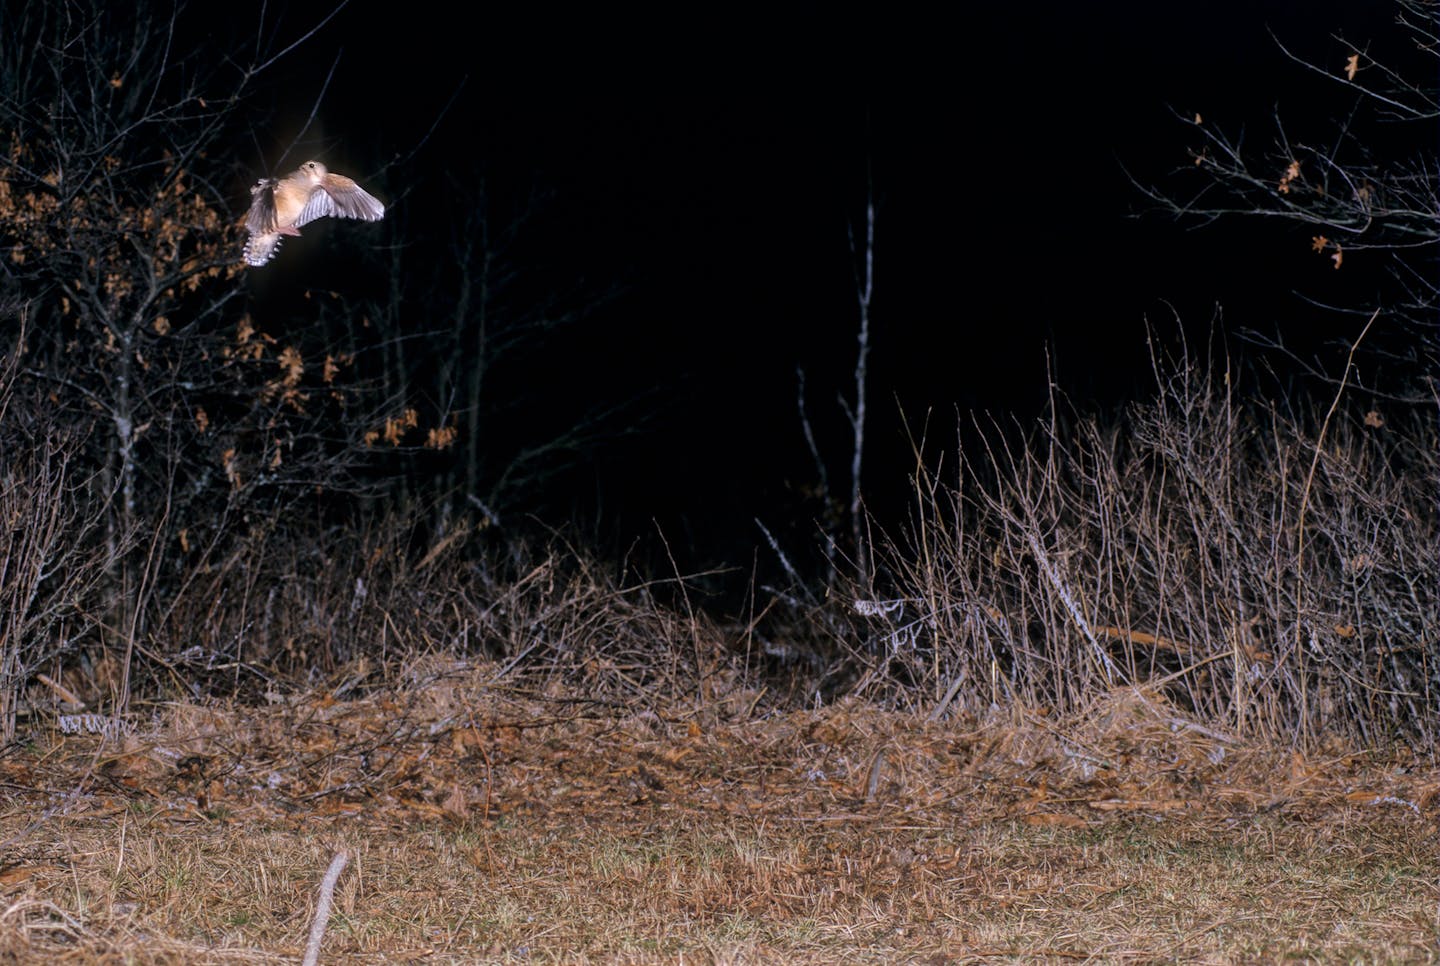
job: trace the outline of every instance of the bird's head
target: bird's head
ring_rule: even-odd
[[[300,170],[308,180],[315,184],[319,184],[327,173],[327,168],[322,163],[312,160],[310,160],[301,165]]]

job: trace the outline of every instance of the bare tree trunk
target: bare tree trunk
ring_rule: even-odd
[[[866,223],[863,251],[856,253],[853,230],[851,234],[851,248],[857,259],[857,295],[859,314],[858,348],[855,372],[855,402],[853,408],[846,406],[853,433],[849,511],[852,538],[860,586],[868,586],[870,575],[869,549],[866,543],[861,493],[867,396],[867,377],[871,304],[873,289],[873,255],[875,220],[875,209],[872,186],[867,183]]]

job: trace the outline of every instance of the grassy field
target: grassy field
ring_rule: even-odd
[[[856,702],[807,712],[765,713],[765,695],[738,693],[710,706],[623,708],[574,694],[507,691],[492,665],[433,664],[390,686],[280,697],[260,708],[173,706],[144,709],[126,735],[66,734],[40,726],[1,760],[0,962],[228,963],[297,961],[303,952],[324,871],[337,851],[352,856],[335,893],[321,962],[1076,962],[1440,961],[1436,916],[1440,902],[1439,769],[1433,759],[1336,747],[1308,755],[1230,740],[1145,692],[1115,691],[1070,721],[1039,712],[937,724]]]

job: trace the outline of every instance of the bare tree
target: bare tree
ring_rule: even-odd
[[[861,586],[868,585],[870,574],[870,552],[865,536],[861,487],[865,438],[871,310],[874,276],[874,243],[876,212],[872,185],[867,177],[864,237],[858,248],[853,227],[850,231],[850,247],[855,264],[858,311],[857,347],[853,405],[841,400],[852,429],[852,442],[849,502],[848,506],[852,540],[858,572],[858,581]]]
[[[1406,342],[1400,343],[1425,379],[1440,361],[1440,335],[1433,322],[1440,295],[1435,268],[1440,247],[1440,161],[1436,153],[1435,123],[1440,114],[1440,4],[1436,0],[1394,0],[1396,30],[1366,43],[1335,35],[1333,52],[1321,63],[1275,39],[1280,51],[1301,69],[1314,74],[1336,98],[1337,120],[1322,129],[1300,132],[1276,110],[1271,141],[1261,149],[1199,113],[1178,115],[1199,137],[1181,174],[1191,187],[1136,184],[1163,212],[1202,224],[1233,217],[1267,220],[1302,227],[1308,247],[1341,271],[1359,253],[1378,253],[1386,259],[1395,284],[1385,310],[1407,324]],[[1347,306],[1362,321],[1376,306]]]
[[[226,519],[263,490],[314,481],[316,464],[334,455],[326,409],[345,405],[337,360],[307,356],[302,344],[261,333],[243,312],[235,196],[249,180],[233,159],[259,116],[244,109],[278,60],[312,38],[334,9],[287,37],[257,19],[249,52],[226,48],[182,3],[116,6],[96,0],[75,0],[62,4],[6,5],[0,13],[0,283],[26,303],[33,324],[19,328],[0,320],[0,329],[23,363],[20,374],[49,397],[51,418],[74,441],[63,462],[64,477],[38,477],[51,491],[89,500],[85,510],[103,520],[114,602],[103,618],[108,648],[124,656],[115,703],[122,710],[128,698],[129,661],[145,628],[145,602],[157,592],[159,572],[168,561],[201,552]],[[133,549],[129,540],[143,528],[148,538]]]
[[[856,348],[852,397],[839,392],[836,398],[848,424],[850,441],[848,488],[843,505],[831,490],[830,476],[806,405],[806,372],[797,366],[797,406],[804,438],[816,470],[818,494],[824,508],[824,517],[821,521],[829,581],[837,576],[834,567],[842,522],[849,524],[849,544],[860,585],[868,585],[872,567],[871,554],[867,539],[862,487],[868,402],[870,331],[873,296],[876,212],[873,183],[867,173],[863,229],[858,233],[853,225],[846,225],[854,275],[857,310]],[[767,539],[774,540],[766,530]]]

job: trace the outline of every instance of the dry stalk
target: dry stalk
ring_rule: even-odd
[[[1332,418],[1347,387],[1353,364],[1355,352],[1379,314],[1378,307],[1372,314],[1359,335],[1350,347],[1339,386],[1323,420],[1317,436],[1311,461],[1302,490],[1297,522],[1297,538],[1295,575],[1297,581],[1304,581],[1305,521],[1316,470],[1322,454],[1325,439]],[[1301,674],[1301,711],[1302,735],[1308,731],[1308,713],[1309,695],[1305,683],[1304,615],[1297,605],[1295,617],[1295,651]],[[1298,606],[1299,594],[1297,590],[1296,598]]]
[[[342,849],[334,855],[321,885],[316,912],[310,931],[303,960],[303,966],[316,966],[331,910],[334,892],[339,878],[350,859],[348,851]]]

